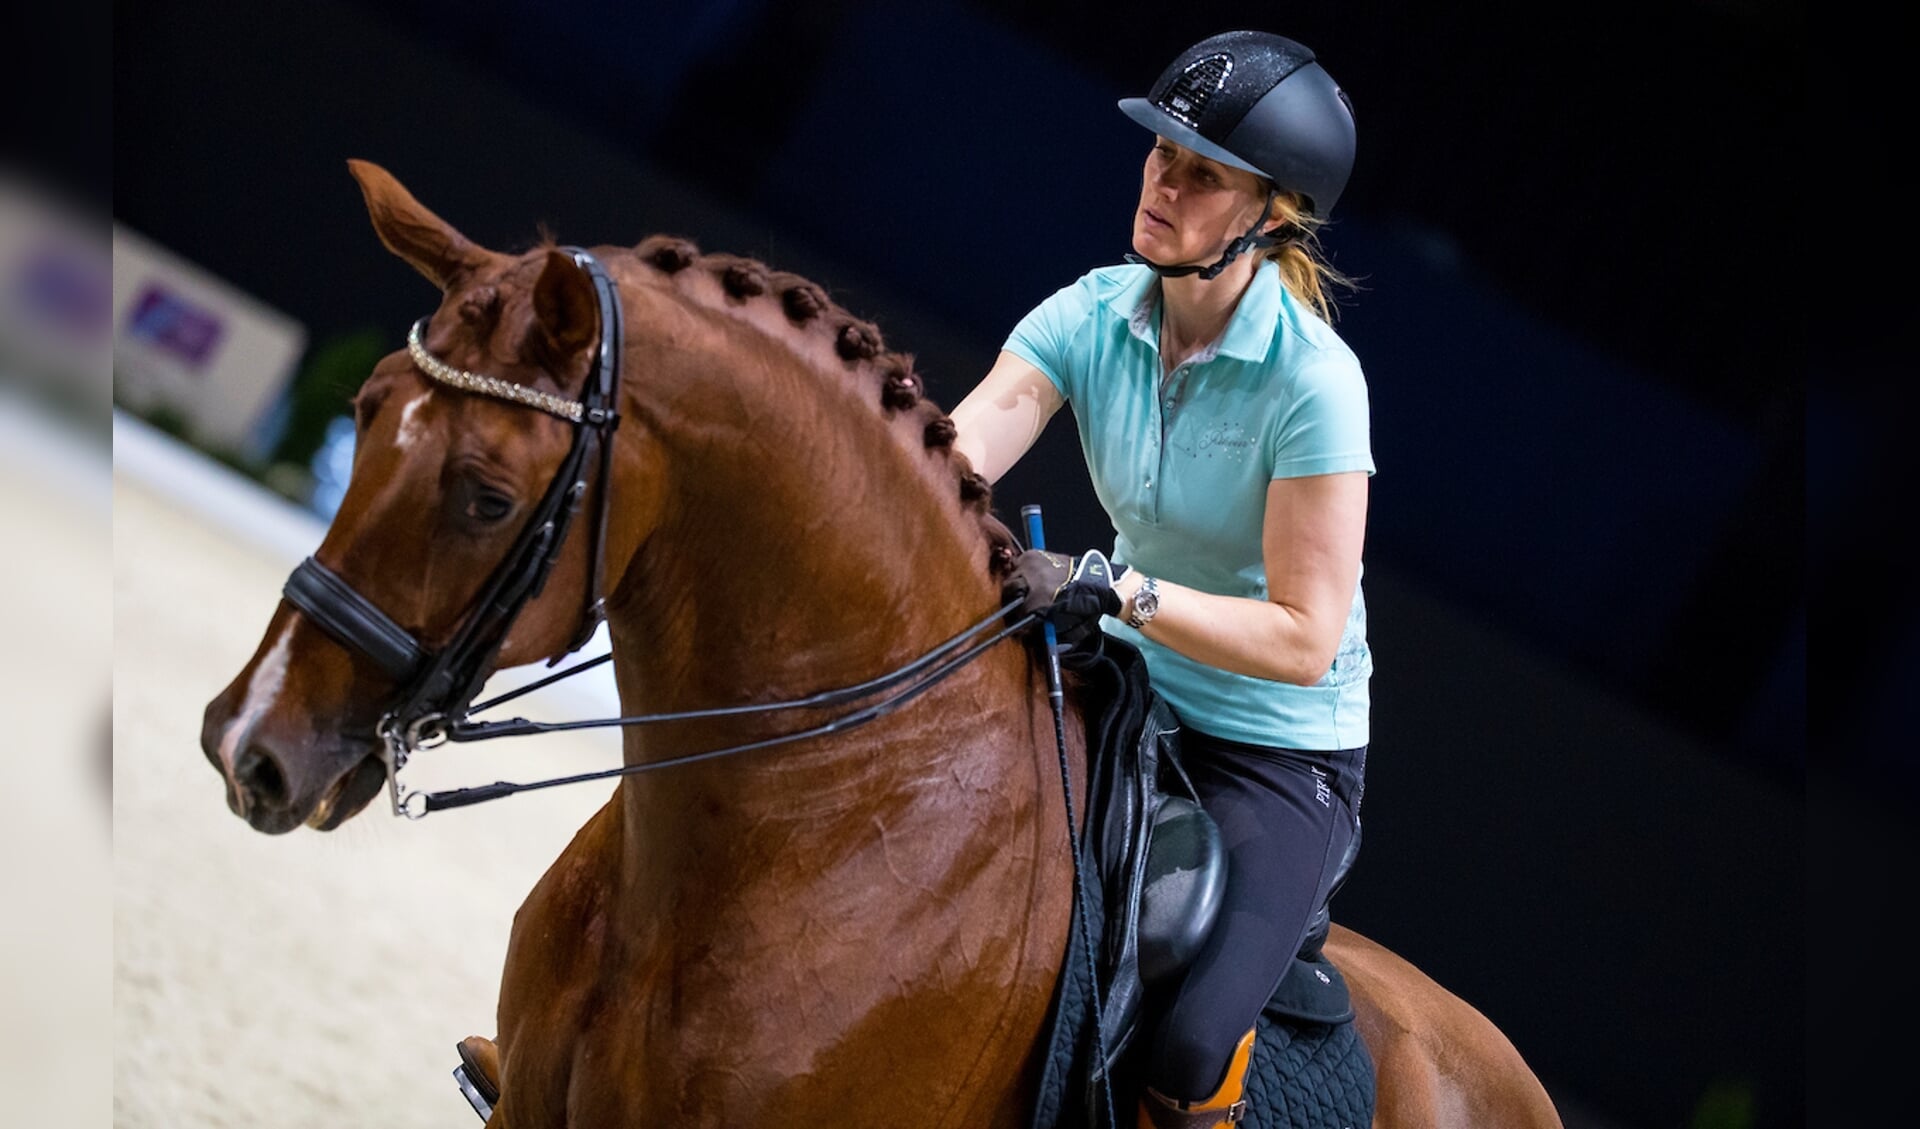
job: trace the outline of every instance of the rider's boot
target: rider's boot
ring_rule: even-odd
[[[1245,1080],[1250,1064],[1257,1028],[1249,1029],[1236,1046],[1220,1087],[1213,1095],[1195,1102],[1185,1102],[1165,1097],[1150,1087],[1145,1088],[1140,1104],[1138,1129],[1229,1129],[1242,1123],[1246,1113]]]

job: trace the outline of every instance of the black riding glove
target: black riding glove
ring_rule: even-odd
[[[1117,574],[1104,555],[1095,549],[1076,559],[1042,550],[1027,550],[1015,558],[1013,570],[1003,586],[1003,601],[1022,600],[1014,615],[1036,613],[1054,626],[1058,642],[1073,647],[1096,632],[1102,615],[1118,615],[1124,603],[1112,584]]]

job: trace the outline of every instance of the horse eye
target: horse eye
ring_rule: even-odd
[[[513,500],[508,496],[492,491],[482,490],[475,493],[469,501],[465,509],[465,515],[474,520],[485,523],[493,523],[501,520],[509,514],[513,507]]]

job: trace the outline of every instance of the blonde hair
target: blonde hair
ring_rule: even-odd
[[[1278,264],[1282,283],[1295,298],[1310,307],[1324,320],[1332,323],[1338,313],[1334,290],[1357,290],[1357,282],[1332,266],[1325,256],[1318,239],[1318,232],[1327,221],[1303,210],[1300,196],[1288,191],[1275,194],[1269,220],[1285,220],[1288,238],[1285,243],[1258,251],[1260,259]]]

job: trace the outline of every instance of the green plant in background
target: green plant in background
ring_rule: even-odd
[[[306,469],[323,443],[329,422],[348,413],[351,399],[377,363],[392,348],[379,328],[364,328],[337,333],[311,348],[288,390],[289,405],[282,432],[270,457],[270,462]]]
[[[1724,1079],[1711,1084],[1703,1094],[1696,1106],[1687,1129],[1751,1129],[1755,1124],[1755,1103],[1751,1085],[1745,1081]]]
[[[275,492],[303,505],[311,505],[315,483],[312,462],[325,443],[330,423],[349,414],[351,399],[389,347],[381,329],[362,328],[333,334],[310,348],[284,397],[278,435],[263,467],[257,469],[256,478]]]
[[[163,405],[155,405],[140,413],[141,418],[147,423],[160,431],[186,443],[195,444],[195,439],[186,416],[177,409]]]

